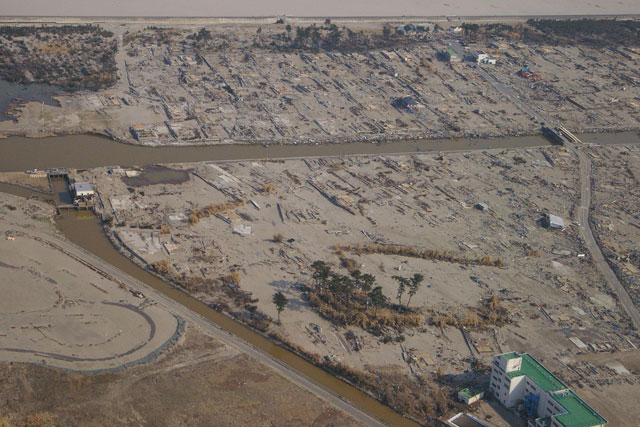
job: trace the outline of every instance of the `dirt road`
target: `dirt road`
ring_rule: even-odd
[[[632,301],[630,297],[605,259],[596,240],[593,235],[589,221],[589,213],[591,202],[591,179],[592,163],[588,156],[577,147],[567,145],[568,148],[576,154],[580,161],[580,204],[578,212],[581,233],[598,269],[602,272],[606,279],[617,296],[621,304],[629,316],[635,329],[640,329],[640,314]]]

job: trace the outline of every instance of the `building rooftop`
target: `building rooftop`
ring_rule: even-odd
[[[564,228],[564,223],[562,219],[562,218],[552,214],[549,214],[548,217],[549,222],[550,226],[554,226]]]
[[[557,401],[567,412],[566,414],[554,416],[556,420],[565,427],[586,427],[602,425],[608,422],[585,402],[581,399],[572,391],[568,390],[552,394],[553,399]]]
[[[531,356],[525,353],[521,354],[514,353],[502,355],[508,359],[512,359],[516,357],[522,357],[521,369],[517,371],[512,371],[507,373],[511,378],[526,375],[533,381],[543,390],[547,392],[563,390],[567,388],[566,386]]]
[[[74,184],[74,189],[76,193],[91,192],[93,192],[93,190],[90,183],[88,182],[77,182],[75,183]]]
[[[457,413],[454,417],[450,418],[447,422],[450,426],[459,427],[487,427],[485,423],[480,422],[477,418],[465,413]]]
[[[468,399],[473,397],[481,393],[483,393],[483,390],[476,389],[473,387],[462,388],[458,393],[459,395],[464,397]]]
[[[585,402],[581,399],[562,382],[537,361],[527,353],[510,352],[501,355],[508,360],[522,357],[521,370],[508,372],[507,375],[512,378],[525,375],[534,382],[544,391],[549,393],[551,397],[565,409],[566,413],[550,417],[540,420],[550,425],[552,417],[564,427],[587,427],[603,425],[607,423],[606,419],[601,416]]]
[[[544,417],[546,418],[541,418],[537,420],[535,420],[541,422],[544,426],[545,427],[550,427],[552,422],[551,417]]]

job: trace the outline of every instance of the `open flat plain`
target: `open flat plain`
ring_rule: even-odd
[[[0,425],[140,425],[210,425],[212,418],[220,425],[275,424],[300,425],[357,425],[356,421],[314,395],[297,387],[269,368],[233,347],[218,341],[190,322],[185,322],[148,297],[135,292],[132,288],[61,249],[60,238],[52,221],[54,210],[50,205],[1,193],[0,198],[1,227],[0,254],[4,298],[0,304],[0,403]]]
[[[638,210],[639,48],[636,41],[640,28],[634,19],[562,22],[521,17],[463,22],[457,18],[320,19],[284,17],[195,20],[105,19],[97,26],[35,28],[38,18],[0,27],[5,76],[20,94],[26,83],[51,83],[76,92],[29,94],[29,100],[1,99],[8,108],[0,125],[0,136],[43,136],[93,133],[138,146],[135,158],[112,153],[123,163],[94,168],[54,170],[70,182],[88,181],[100,226],[81,228],[80,218],[65,214],[59,223],[71,240],[87,229],[113,253],[113,247],[155,277],[125,264],[163,286],[146,286],[64,240],[56,230],[50,205],[8,196],[0,197],[0,264],[9,297],[0,306],[0,367],[11,382],[6,394],[27,396],[23,409],[8,397],[0,415],[19,425],[38,419],[63,424],[89,420],[97,405],[110,406],[109,424],[152,424],[167,420],[179,425],[207,424],[214,416],[223,424],[292,424],[335,425],[378,421],[333,393],[346,384],[315,383],[276,355],[281,345],[348,382],[412,420],[429,425],[461,410],[454,392],[469,385],[487,389],[489,364],[497,352],[529,352],[615,425],[632,425],[640,416],[634,397],[640,383]],[[279,144],[278,150],[316,147],[327,150],[318,156],[230,161],[190,161],[202,145]],[[433,143],[451,140],[446,152],[379,154],[365,148],[356,155],[331,156],[330,143],[387,142],[374,147],[388,147],[400,140]],[[37,198],[71,202],[63,182],[50,183],[37,163],[28,173],[3,173],[0,180],[39,191]],[[492,425],[518,425],[517,415],[489,401],[468,409]],[[221,317],[217,310],[255,329],[235,329],[260,351],[195,314]],[[554,145],[521,144],[481,145],[490,138],[523,135],[534,141],[542,131]],[[12,138],[10,150],[23,160],[31,155],[25,138]],[[77,414],[59,408],[57,398],[78,401]],[[42,400],[50,381],[64,388],[64,393]],[[144,158],[145,152],[163,146],[162,163]],[[171,157],[168,150],[195,150],[187,157]],[[254,148],[274,153],[273,147],[230,146],[207,149]],[[201,301],[196,303],[157,277]],[[280,294],[288,301],[284,307],[275,306]],[[75,162],[85,157],[68,149]],[[87,377],[70,371],[93,371]],[[97,401],[106,388],[108,400]]]
[[[375,375],[430,376],[445,375],[450,386],[484,379],[473,367],[477,360],[487,364],[495,353],[527,350],[574,387],[591,387],[595,397],[608,392],[620,397],[615,385],[637,385],[637,375],[614,374],[607,365],[581,355],[602,353],[635,354],[640,341],[629,329],[629,321],[603,277],[599,275],[581,238],[577,221],[578,191],[578,165],[574,153],[559,146],[518,150],[488,150],[480,152],[308,159],[304,160],[191,163],[133,169],[100,168],[81,173],[80,178],[94,181],[102,202],[97,211],[108,224],[108,236],[134,261],[160,273],[203,301],[330,363],[338,363]],[[392,276],[425,275],[425,284],[409,303],[420,319],[414,326],[383,328],[381,334],[364,325],[334,320],[313,301],[312,263],[320,259],[334,271],[347,275],[354,270],[373,275],[390,302],[396,300],[397,284]],[[270,321],[278,316],[270,299],[277,290],[290,298],[280,326]],[[495,295],[510,319],[498,323],[487,310],[488,301]],[[562,217],[567,227],[561,230],[544,228],[544,218],[549,212]],[[594,398],[589,403],[614,419],[621,416]],[[616,151],[636,150],[631,146],[600,149]]]

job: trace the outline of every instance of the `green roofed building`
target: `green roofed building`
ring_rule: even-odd
[[[522,405],[523,410],[530,417],[529,426],[534,427],[595,427],[607,425],[607,421],[536,360],[527,353],[511,352],[495,356],[492,365],[490,388],[491,393],[505,406],[509,408]]]
[[[460,56],[452,49],[449,48],[443,52],[444,57],[445,57],[448,62],[460,62],[461,60]]]

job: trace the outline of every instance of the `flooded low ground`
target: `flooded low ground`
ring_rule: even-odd
[[[0,120],[10,120],[10,117],[6,114],[12,102],[16,102],[17,100],[33,102],[41,102],[47,105],[57,106],[58,102],[52,97],[61,91],[59,88],[44,84],[30,84],[28,85],[0,80]]]
[[[144,169],[140,175],[131,177],[123,177],[122,181],[129,186],[135,187],[159,184],[179,184],[189,180],[190,174],[188,170],[179,170],[161,166],[149,166],[144,168]]]

